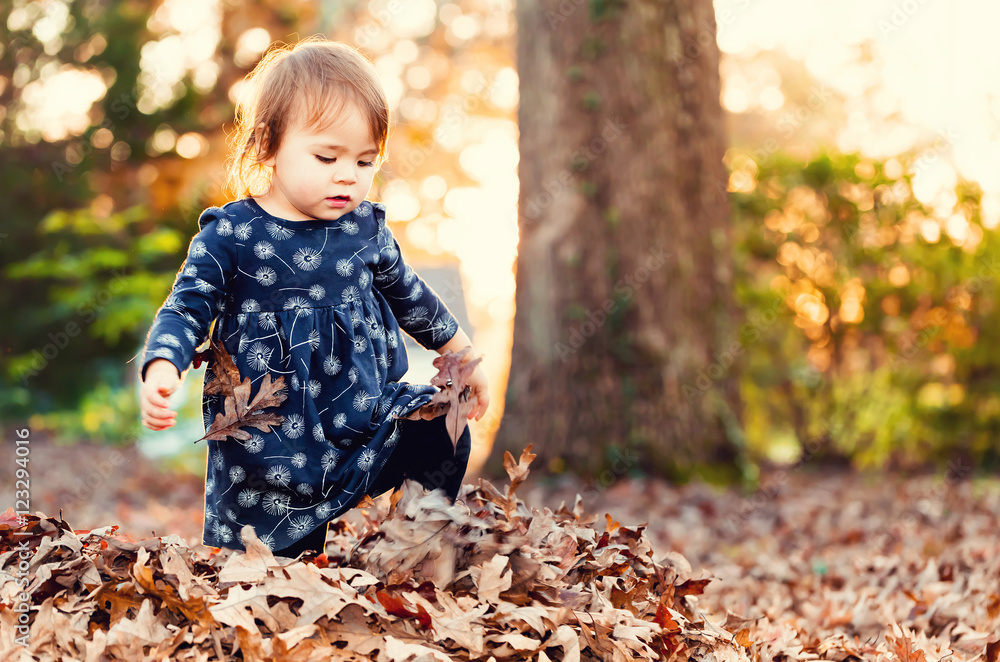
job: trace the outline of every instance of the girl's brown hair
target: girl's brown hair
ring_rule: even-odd
[[[350,46],[316,36],[304,39],[293,45],[274,44],[247,77],[236,108],[235,131],[230,135],[231,154],[227,169],[229,190],[239,198],[263,193],[270,185],[271,169],[262,163],[276,154],[285,131],[290,126],[300,124],[308,130],[335,119],[347,104],[353,103],[368,120],[378,152],[378,161],[383,160],[389,129],[389,112],[387,100],[374,68],[366,57]]]

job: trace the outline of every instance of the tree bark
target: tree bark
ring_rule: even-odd
[[[738,385],[739,339],[735,332],[725,149],[714,10],[712,0],[517,0],[518,64],[520,79],[519,247],[516,268],[516,308],[511,368],[504,415],[486,473],[500,475],[504,449],[517,456],[529,443],[539,456],[531,468],[554,473],[568,470],[604,484],[633,470],[679,477],[700,466],[735,467],[741,436]]]

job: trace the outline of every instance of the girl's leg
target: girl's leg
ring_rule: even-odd
[[[471,449],[471,434],[467,424],[457,443],[454,447],[445,427],[445,416],[440,416],[429,421],[409,421],[413,423],[435,424],[424,426],[423,432],[428,443],[419,456],[411,476],[429,490],[442,487],[448,497],[450,502],[454,503],[460,490],[466,471]]]
[[[296,541],[291,545],[285,548],[277,550],[273,553],[283,556],[294,558],[303,552],[309,551],[317,555],[324,553],[327,535],[328,523],[324,523],[302,538]]]
[[[442,488],[452,504],[457,498],[466,470],[471,448],[471,433],[467,425],[458,441],[457,447],[453,447],[445,425],[445,415],[429,420],[400,420],[400,444],[381,471],[369,493],[373,497],[400,486],[406,476],[416,480],[429,490]]]

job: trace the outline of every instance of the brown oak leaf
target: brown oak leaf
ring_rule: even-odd
[[[527,479],[529,472],[529,466],[533,460],[538,456],[530,451],[534,443],[530,443],[522,452],[520,457],[516,462],[513,456],[509,451],[505,451],[504,456],[504,467],[510,479],[510,484],[507,489],[507,497],[511,501],[515,492],[520,485]]]
[[[252,435],[243,428],[254,427],[264,432],[271,432],[271,426],[280,426],[285,418],[273,412],[264,411],[265,408],[278,406],[288,397],[283,393],[285,377],[281,376],[272,381],[270,373],[265,375],[255,398],[250,403],[251,378],[242,379],[232,358],[223,346],[212,339],[211,348],[215,360],[211,367],[216,377],[205,385],[204,394],[219,394],[223,399],[225,413],[218,413],[203,437],[195,441],[210,440],[222,441],[229,437],[245,441],[250,439]]]
[[[1000,639],[987,644],[983,655],[985,656],[986,662],[997,662],[1000,657]]]

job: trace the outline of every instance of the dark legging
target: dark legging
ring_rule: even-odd
[[[372,498],[399,487],[406,477],[412,478],[429,490],[442,488],[452,504],[456,501],[465,474],[471,448],[471,435],[467,425],[454,449],[445,426],[445,415],[429,420],[401,420],[400,425],[400,446],[393,452],[367,493]],[[324,523],[290,546],[274,552],[281,555],[294,558],[306,550],[317,554],[322,553],[325,548],[328,523]]]

